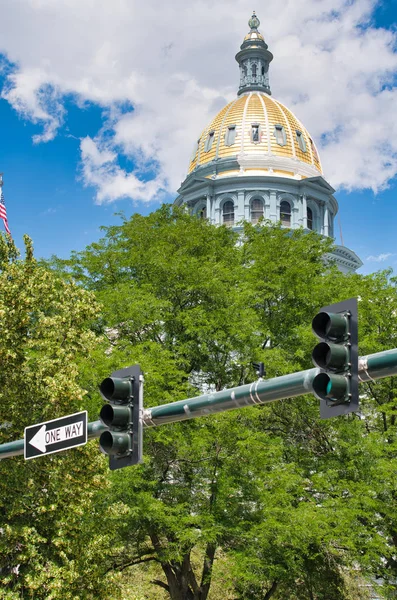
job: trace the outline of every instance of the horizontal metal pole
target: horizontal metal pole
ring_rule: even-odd
[[[266,380],[259,380],[249,384],[217,392],[154,407],[144,410],[142,419],[145,427],[151,427],[173,422],[185,420],[247,406],[262,404],[282,399],[290,398],[305,394],[312,393],[312,382],[315,375],[320,372],[320,369],[311,369]],[[397,349],[394,349],[372,354],[359,358],[359,381],[362,382],[374,380],[397,374]],[[24,454],[24,439],[0,445],[0,459]],[[107,429],[100,420],[88,423],[88,438],[93,439],[98,437]]]
[[[312,393],[312,382],[315,375],[322,370],[315,368],[262,381],[260,380],[250,384],[163,405],[144,410],[143,422],[146,427],[158,426],[162,424],[185,420],[206,415],[251,405],[262,404],[282,399],[290,398],[305,394]],[[359,358],[359,364],[358,373],[360,382],[378,379],[397,374],[397,348],[390,350],[384,351]]]
[[[311,392],[311,384],[315,375],[320,372],[320,369],[311,369],[266,380],[258,380],[252,383],[172,403],[159,406],[144,410],[143,422],[146,427],[150,427],[172,422],[186,420],[198,417],[252,405],[262,404],[278,400],[297,396]]]
[[[12,456],[23,455],[24,453],[24,439],[14,441],[0,445],[0,459],[12,457]]]

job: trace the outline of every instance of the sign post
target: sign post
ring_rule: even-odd
[[[26,460],[58,452],[85,444],[87,443],[87,410],[77,413],[42,423],[36,424],[25,428],[24,443],[24,456]]]

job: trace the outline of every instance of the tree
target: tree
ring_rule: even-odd
[[[254,227],[246,223],[240,243],[235,233],[224,227],[217,228],[180,210],[165,206],[147,217],[135,215],[118,226],[105,228],[105,237],[64,263],[53,262],[86,288],[95,292],[104,309],[95,327],[109,339],[97,355],[102,373],[133,362],[140,363],[145,375],[145,407],[196,395],[203,389],[218,389],[247,382],[255,377],[251,364],[253,360],[264,360],[270,377],[309,367],[314,340],[310,330],[310,320],[320,306],[358,293],[365,278],[342,274],[322,259],[331,245],[314,233],[294,232],[275,226]],[[113,474],[111,488],[107,495],[122,514],[118,523],[119,544],[108,568],[120,571],[148,561],[160,565],[165,578],[154,581],[174,599],[205,600],[209,595],[214,562],[220,548],[246,566],[257,552],[262,565],[260,586],[250,597],[285,597],[287,589],[314,597],[327,587],[346,599],[349,591],[343,589],[343,566],[348,567],[363,549],[353,537],[345,549],[334,543],[335,510],[346,510],[345,523],[354,521],[356,511],[345,506],[342,487],[335,498],[330,489],[324,491],[323,505],[317,506],[317,479],[332,460],[334,438],[343,445],[344,427],[318,421],[318,401],[310,397],[145,431],[145,465]],[[194,566],[193,555],[202,557],[201,567]],[[235,588],[244,590],[243,581],[238,581]],[[361,432],[359,420],[355,420],[357,432]],[[315,531],[307,531],[314,519]],[[93,382],[85,378],[88,390]]]
[[[104,467],[96,448],[88,446],[30,461],[17,458],[0,461],[0,579],[3,599],[32,598],[36,599],[109,598],[107,582],[103,577],[102,557],[107,553],[106,536],[98,527],[97,509],[93,500],[95,493],[107,483]],[[80,360],[95,347],[96,338],[89,326],[99,313],[92,293],[64,281],[34,260],[30,239],[25,237],[26,259],[20,260],[12,240],[0,236],[0,443],[22,438],[25,426],[90,407],[78,382]]]

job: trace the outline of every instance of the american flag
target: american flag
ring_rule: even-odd
[[[0,195],[0,219],[2,219],[3,220],[5,229],[7,233],[11,235],[10,229],[9,229],[7,216],[3,193],[1,188]]]

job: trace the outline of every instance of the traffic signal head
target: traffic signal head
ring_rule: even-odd
[[[357,298],[348,300],[325,307],[315,316],[312,322],[312,330],[322,341],[315,346],[312,354],[313,364],[323,370],[316,374],[312,382],[312,389],[314,393],[321,401],[320,412],[322,418],[326,418],[357,411],[359,403],[358,392],[358,334],[357,327],[358,321]]]
[[[103,397],[107,400],[123,400],[127,399],[131,396],[133,392],[132,387],[132,380],[128,377],[124,378],[116,377],[108,377],[102,381],[100,387],[100,391]]]
[[[116,371],[109,377],[103,380],[100,386],[101,395],[108,403],[103,405],[99,417],[103,424],[107,426],[108,430],[102,433],[99,440],[101,451],[110,456],[109,465],[112,470],[141,462],[142,458],[142,423],[141,419],[143,395],[142,390],[143,377],[139,366],[136,365]]]

